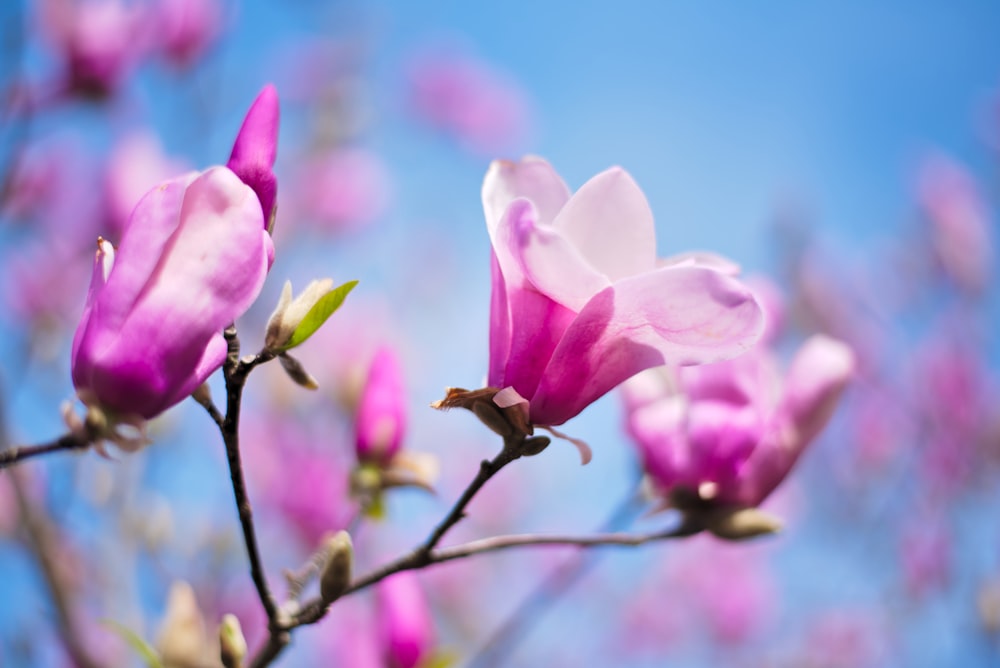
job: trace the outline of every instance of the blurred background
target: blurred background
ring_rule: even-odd
[[[787,521],[782,534],[739,545],[701,537],[635,549],[606,549],[581,561],[569,550],[514,551],[441,566],[417,576],[433,616],[435,657],[463,666],[496,645],[499,629],[513,624],[505,665],[880,666],[993,665],[1000,661],[1000,463],[998,307],[994,261],[1000,175],[1000,6],[992,2],[638,2],[597,4],[511,0],[502,3],[177,0],[15,0],[0,7],[0,355],[4,428],[8,443],[37,443],[63,433],[60,405],[73,397],[68,348],[83,305],[96,235],[116,241],[134,203],[161,179],[226,161],[244,112],[264,84],[275,83],[283,104],[278,159],[277,258],[260,300],[238,324],[246,353],[257,350],[284,280],[301,289],[312,278],[361,279],[345,305],[299,355],[321,389],[308,393],[270,365],[252,375],[243,432],[246,465],[270,579],[280,593],[282,569],[299,569],[327,531],[351,526],[361,572],[398,555],[424,537],[499,443],[472,415],[428,409],[447,386],[480,387],[487,369],[489,250],[479,191],[490,160],[537,153],[551,162],[573,190],[607,166],[622,165],[644,190],[656,218],[659,255],[711,249],[780,291],[782,355],[819,330],[851,343],[861,367],[833,422],[766,507]],[[155,443],[138,454],[56,454],[0,474],[0,666],[136,665],[120,626],[156,644],[173,582],[190,582],[209,629],[228,611],[238,615],[252,648],[265,631],[244,555],[221,440],[203,409],[188,400],[151,425]],[[562,428],[595,450],[586,468],[566,442],[512,466],[488,485],[448,542],[508,532],[645,528],[663,525],[632,502],[641,470],[624,430],[620,399],[612,393]],[[387,494],[383,518],[361,518],[348,490],[356,400],[376,348],[393,347],[404,366],[409,414],[405,448],[437,457],[436,493],[404,488]],[[337,604],[323,623],[299,630],[279,666],[380,665],[377,601],[366,592]],[[521,607],[552,573],[564,573],[573,585]]]

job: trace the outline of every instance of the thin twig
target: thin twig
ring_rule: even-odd
[[[69,432],[49,442],[34,445],[16,446],[0,452],[0,469],[6,468],[28,459],[58,451],[70,451],[87,449],[92,445],[91,441],[77,434]]]
[[[481,668],[501,665],[513,652],[524,638],[533,630],[538,628],[540,617],[590,571],[597,563],[603,552],[591,550],[580,550],[544,577],[535,587],[492,633],[490,637],[468,661],[468,668]],[[628,527],[642,507],[641,494],[633,489],[596,531],[603,533],[621,531]]]

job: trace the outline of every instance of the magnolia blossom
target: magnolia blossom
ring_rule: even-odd
[[[536,425],[559,425],[575,416],[590,403],[641,370],[664,364],[696,364],[728,359],[748,349],[761,334],[764,318],[750,290],[729,275],[735,269],[730,262],[705,254],[693,254],[658,263],[652,213],[641,190],[625,171],[617,167],[598,174],[573,195],[549,164],[540,158],[530,157],[518,162],[493,162],[483,185],[484,210],[493,248],[489,386],[505,390],[494,400],[503,407],[527,402],[530,421]]]
[[[760,346],[744,356],[724,363],[688,368],[664,368],[648,370],[623,384],[629,433],[638,446],[645,469],[656,488],[668,498],[682,492],[714,503],[750,507],[759,505],[786,476],[805,447],[824,427],[854,369],[854,355],[845,344],[818,334],[802,345],[783,381],[772,355]]]
[[[72,344],[72,378],[80,398],[88,405],[130,422],[151,418],[190,395],[226,358],[226,344],[221,332],[248,308],[260,291],[274,251],[260,200],[252,187],[270,182],[273,203],[273,176],[270,172],[277,134],[247,131],[247,127],[260,128],[259,117],[276,118],[276,99],[271,106],[273,87],[263,92],[248,115],[233,151],[239,171],[221,166],[177,177],[153,189],[139,202],[128,221],[119,248],[99,239],[91,285],[82,317]]]
[[[393,575],[380,582],[376,588],[378,607],[378,627],[385,664],[391,668],[415,668],[430,655],[433,642],[433,628],[429,609],[417,577],[414,573],[404,571]]]

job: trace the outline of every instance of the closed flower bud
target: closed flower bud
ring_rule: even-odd
[[[345,531],[341,530],[327,540],[325,545],[326,561],[322,568],[320,580],[320,590],[321,598],[325,605],[329,605],[334,601],[347,589],[351,582],[353,563],[353,545],[349,534]]]
[[[168,597],[165,617],[161,625],[156,642],[156,648],[161,657],[164,666],[176,668],[209,665],[213,665],[216,651],[207,634],[204,619],[191,586],[187,582],[179,581],[172,584]]]
[[[279,356],[279,361],[286,374],[297,384],[309,390],[316,390],[319,386],[317,381],[305,369],[299,360],[286,353]]]
[[[375,353],[359,403],[356,421],[356,451],[359,461],[376,463],[384,466],[400,451],[407,418],[405,389],[399,359],[389,346],[382,346]]]
[[[265,336],[265,345],[268,350],[277,351],[284,349],[288,344],[297,328],[305,317],[317,302],[334,288],[332,279],[313,280],[293,301],[291,281],[286,281],[277,306],[267,324]]]
[[[238,619],[234,614],[225,614],[222,619],[219,630],[220,656],[224,668],[241,668],[248,651],[248,647]]]

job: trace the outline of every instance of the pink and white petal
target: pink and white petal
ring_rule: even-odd
[[[491,291],[489,333],[489,364],[487,382],[488,386],[503,386],[506,368],[510,353],[512,335],[511,322],[506,283],[498,262],[495,252],[491,251]]]
[[[495,327],[496,337],[491,333],[491,353],[489,385],[496,387],[514,386],[519,393],[529,398],[533,395],[552,353],[575,314],[535,288],[525,277],[519,257],[518,227],[532,226],[536,215],[533,204],[525,199],[517,199],[509,206],[496,231],[494,253],[505,290],[503,301],[494,291],[492,307],[500,309],[506,301],[507,324],[503,320],[503,311],[493,311],[491,315],[491,330]],[[501,357],[505,340],[509,342],[505,357]],[[494,276],[494,290],[498,282]]]
[[[741,270],[740,265],[725,257],[711,252],[703,251],[691,251],[670,256],[657,261],[657,267],[680,267],[693,266],[713,269],[729,276],[738,276]]]
[[[623,280],[595,295],[572,323],[553,354],[536,393],[532,398],[532,420],[537,424],[560,424],[579,413],[583,408],[639,371],[664,364],[680,365],[715,362],[733,357],[747,350],[759,338],[763,325],[761,311],[749,290],[736,280],[710,270],[698,268],[666,268]]]
[[[569,188],[548,162],[537,156],[526,156],[517,162],[498,160],[491,164],[483,183],[482,198],[487,225],[491,239],[495,242],[495,230],[511,202],[518,198],[525,198],[531,201],[535,207],[540,222],[547,225],[553,221],[560,210],[570,198]]]
[[[592,267],[613,282],[623,278],[651,271],[656,264],[656,245],[654,219],[644,194],[629,174],[619,167],[614,167],[594,176],[575,193],[553,221],[553,225],[578,251]]]
[[[587,303],[591,297],[611,284],[607,277],[594,270],[576,248],[555,228],[539,224],[534,215],[534,210],[523,205],[524,200],[516,200],[510,207],[511,211],[501,224],[511,225],[510,232],[515,243],[509,250],[520,264],[523,274],[538,291],[573,311],[578,313]]]
[[[115,263],[96,307],[100,310],[102,322],[110,329],[120,327],[145,289],[166,246],[177,229],[187,186],[201,175],[197,172],[191,172],[161,184],[147,193],[138,203],[132,213],[122,239],[116,251],[116,256],[126,260]]]

